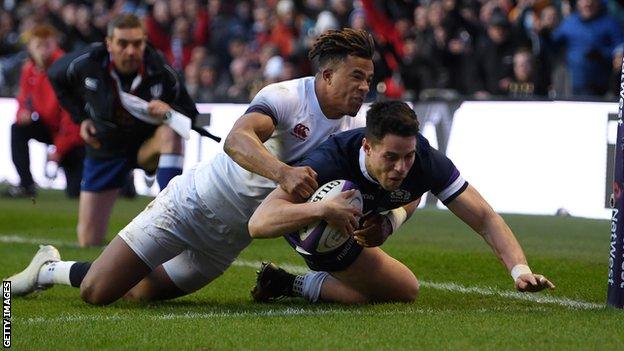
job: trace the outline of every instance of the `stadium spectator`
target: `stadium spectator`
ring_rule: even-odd
[[[439,65],[428,58],[428,56],[422,51],[426,48],[422,45],[418,45],[416,37],[408,36],[404,42],[404,53],[401,62],[401,74],[406,91],[406,98],[413,99],[417,99],[421,92],[426,89],[444,88],[438,85],[440,78]]]
[[[569,96],[571,92],[568,75],[566,71],[564,55],[558,51],[552,37],[552,33],[559,25],[559,15],[555,6],[549,5],[541,10],[536,18],[530,35],[534,54],[536,58],[536,75],[542,82],[541,84],[547,89],[548,93],[554,97],[559,96]]]
[[[624,34],[620,23],[606,12],[602,5],[601,0],[578,0],[576,4],[576,11],[562,21],[561,25],[552,33],[554,42],[566,49],[566,59],[567,67],[571,77],[572,91],[573,95],[602,96],[608,91],[613,57],[615,48],[624,42]]]
[[[207,60],[206,62],[199,66],[199,72],[197,92],[197,101],[200,102],[212,103],[222,101],[230,84],[229,78],[222,79],[216,64],[215,65],[214,60]]]
[[[47,68],[63,54],[58,45],[58,36],[54,28],[49,25],[38,25],[26,33],[29,58],[22,68],[20,83],[20,89],[17,97],[18,107],[16,115],[16,121],[11,128],[11,150],[13,162],[20,178],[20,184],[16,186],[10,186],[3,195],[10,197],[36,197],[36,187],[30,171],[29,140],[34,139],[43,143],[55,146],[55,151],[48,155],[48,159],[53,161],[63,168],[66,179],[66,193],[68,197],[75,198],[79,195],[82,176],[84,149],[79,133],[79,127],[73,123],[67,111],[62,108],[54,93],[46,72]]]
[[[520,49],[513,55],[513,74],[509,82],[507,89],[508,96],[519,99],[524,98],[531,98],[535,96],[540,96],[545,97],[547,93],[545,86],[542,85],[543,81],[536,76],[534,59],[532,53],[527,49]]]
[[[517,290],[534,292],[555,286],[543,276],[531,272],[522,249],[509,227],[472,186],[465,181],[450,159],[431,147],[428,142],[419,132],[419,125],[414,112],[406,103],[398,101],[374,103],[367,112],[366,127],[339,133],[308,154],[298,165],[312,168],[317,174],[317,181],[322,185],[337,179],[344,179],[355,183],[354,188],[325,201],[307,202],[305,197],[288,193],[279,187],[273,190],[260,205],[249,220],[249,233],[254,238],[274,238],[284,236],[289,243],[303,258],[312,272],[303,275],[295,276],[270,264],[262,264],[252,295],[256,301],[270,301],[286,296],[301,296],[312,302],[320,301],[353,304],[380,302],[414,302],[420,290],[418,280],[409,268],[378,248],[413,214],[424,192],[432,191],[452,212],[485,240],[510,274]],[[320,218],[333,228],[338,228],[346,240],[334,250],[319,252],[313,238],[310,245],[299,237],[299,229],[317,222]],[[352,204],[356,189],[364,196],[361,210]],[[310,236],[321,235],[313,232]]]
[[[198,101],[197,96],[199,85],[199,64],[191,63],[185,67],[184,72],[184,83],[187,91],[189,95],[193,101]]]
[[[296,54],[296,38],[299,34],[295,22],[295,12],[293,0],[281,0],[277,3],[276,10],[277,17],[275,25],[272,28],[270,40],[278,49],[283,57],[287,57]]]
[[[619,99],[619,95],[621,90],[621,81],[623,64],[624,56],[624,44],[617,47],[614,51],[614,56],[612,62],[612,71],[610,79],[610,96],[614,97]]]
[[[219,67],[228,68],[234,59],[227,48],[237,38],[243,38],[247,52],[245,58],[249,67],[257,67],[257,56],[268,43],[277,44],[282,60],[295,63],[300,75],[307,75],[313,71],[304,55],[318,35],[325,30],[349,26],[373,31],[380,56],[375,58],[376,74],[370,98],[377,95],[412,97],[413,89],[405,96],[406,80],[413,79],[400,62],[404,54],[402,49],[408,36],[415,35],[420,58],[437,65],[433,85],[425,88],[451,89],[465,95],[472,94],[474,87],[470,70],[476,63],[473,59],[478,38],[485,36],[492,14],[497,11],[510,20],[513,40],[511,53],[522,47],[530,47],[536,59],[536,70],[553,97],[571,95],[570,78],[559,58],[561,50],[551,51],[553,39],[544,40],[553,32],[543,23],[545,18],[570,17],[570,1],[532,0],[435,0],[422,2],[365,0],[352,2],[343,0],[269,1],[176,0],[124,1],[96,0],[91,2],[54,0],[13,2],[1,23],[3,27],[11,27],[13,33],[25,30],[42,21],[50,21],[62,34],[61,47],[70,50],[83,46],[97,34],[105,32],[105,25],[115,15],[121,12],[132,12],[144,17],[149,39],[155,47],[165,53],[169,52],[170,63],[180,66],[188,65],[188,48],[180,50],[180,41],[172,43],[174,23],[187,23],[189,27],[185,46],[206,48],[213,55],[218,55]],[[17,69],[25,55],[20,54],[4,56],[0,54],[0,94],[11,95],[16,91]],[[604,12],[623,18],[621,9],[616,0],[608,0]],[[228,102],[227,94],[222,94],[220,102]],[[415,63],[418,71],[430,69]],[[15,40],[14,50],[20,50],[19,41]],[[86,18],[92,18],[88,26]],[[251,85],[258,86],[256,79]],[[621,20],[616,24],[621,27]]]
[[[13,295],[25,295],[40,287],[62,284],[80,287],[83,300],[92,304],[108,304],[122,297],[140,300],[168,299],[189,294],[208,284],[223,273],[251,240],[247,228],[247,221],[264,196],[277,186],[304,198],[310,196],[317,187],[315,176],[308,168],[291,167],[287,164],[299,158],[336,132],[351,129],[355,120],[346,116],[355,116],[363,103],[373,74],[373,42],[369,34],[363,31],[344,30],[328,32],[319,37],[310,54],[311,59],[319,59],[317,75],[271,85],[263,89],[253,100],[247,111],[235,124],[225,142],[225,152],[174,179],[165,190],[110,243],[94,263],[60,261],[60,254],[53,246],[42,246],[29,268],[9,278]]]
[[[184,69],[190,61],[192,52],[196,45],[191,39],[191,27],[189,21],[184,17],[177,17],[174,22],[172,28],[172,34],[170,44],[165,52],[165,56],[172,67],[178,72],[183,72]]]
[[[146,30],[150,42],[154,47],[162,52],[167,52],[170,47],[170,38],[169,34],[171,23],[171,19],[168,2],[164,0],[156,0],[153,4],[145,19]]]
[[[508,90],[513,72],[513,56],[516,44],[512,41],[510,23],[502,12],[498,10],[491,14],[488,24],[486,34],[478,44],[475,53],[473,63],[473,68],[469,71],[473,74],[470,80],[470,91],[473,91],[478,98],[485,98],[491,95],[505,95]]]
[[[171,179],[182,172],[183,154],[181,138],[167,125],[159,125],[176,110],[194,120],[197,110],[177,75],[155,50],[145,44],[145,32],[138,18],[128,13],[117,17],[109,25],[105,44],[99,44],[67,55],[57,61],[47,72],[61,104],[70,112],[74,121],[80,125],[80,134],[87,144],[83,181],[80,195],[78,231],[78,241],[81,246],[102,245],[105,236],[112,208],[129,171],[139,167],[150,173],[154,173],[162,190]],[[132,94],[148,102],[145,115],[130,109],[128,99],[123,93]],[[145,119],[153,119],[157,125],[144,122]]]

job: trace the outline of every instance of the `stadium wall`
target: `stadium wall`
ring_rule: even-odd
[[[617,127],[617,103],[577,102],[485,102],[467,101],[458,106],[439,102],[418,104],[413,106],[421,120],[423,133],[434,146],[445,152],[455,163],[465,178],[477,188],[498,212],[547,215],[552,215],[562,208],[574,216],[609,219],[612,213],[608,207],[608,197],[611,192],[614,147]],[[0,129],[0,180],[16,183],[18,179],[10,157],[10,127],[13,122],[17,106],[15,99],[0,98]],[[198,104],[199,112],[211,115],[209,130],[214,134],[225,137],[236,119],[248,108],[243,104]],[[65,181],[61,171],[55,178],[46,178],[45,145],[31,140],[31,167],[35,181],[43,188],[63,189]],[[202,160],[209,160],[223,147],[193,132],[186,144],[185,169]],[[142,170],[135,170],[135,184],[138,193],[154,195],[158,190],[156,184],[151,188],[145,187]],[[357,116],[358,124],[364,125],[364,107]],[[420,204],[435,203],[432,198]]]

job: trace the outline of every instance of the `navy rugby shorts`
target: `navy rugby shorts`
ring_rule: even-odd
[[[360,245],[351,237],[342,245],[337,249],[327,253],[321,254],[306,254],[296,250],[297,244],[297,240],[288,235],[284,237],[290,245],[303,257],[308,267],[314,271],[324,271],[328,272],[341,271],[346,269],[355,261],[364,248]]]
[[[128,158],[124,157],[108,159],[98,159],[89,157],[85,157],[81,187],[81,191],[98,192],[123,187],[127,179],[130,170],[136,168],[136,162],[132,161]]]

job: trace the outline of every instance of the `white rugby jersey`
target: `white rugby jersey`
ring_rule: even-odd
[[[267,149],[280,160],[291,165],[324,141],[332,134],[356,127],[356,119],[346,115],[338,119],[328,119],[322,112],[314,88],[315,77],[305,77],[298,79],[271,84],[259,91],[250,104],[247,112],[260,112],[271,117],[275,125],[275,129],[272,135],[264,144]],[[246,170],[237,164],[222,151],[211,160],[197,166],[195,178],[198,195],[212,211],[227,225],[246,224],[253,212],[264,198],[277,186],[275,182]]]

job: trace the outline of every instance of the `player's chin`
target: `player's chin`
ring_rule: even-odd
[[[349,104],[347,111],[347,115],[352,116],[356,116],[360,109],[362,105],[363,104],[359,101],[361,100],[355,100]]]
[[[387,179],[387,180],[383,182],[382,186],[385,190],[389,191],[393,191],[399,189],[399,188],[402,183],[403,179]]]

